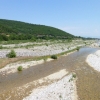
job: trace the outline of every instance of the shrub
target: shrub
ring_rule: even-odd
[[[2,45],[1,47],[0,45],[0,49],[3,49]]]
[[[47,42],[46,45],[47,46],[48,46]]]
[[[57,59],[57,56],[56,55],[52,55],[51,58],[53,59]]]
[[[67,47],[69,51],[70,47],[70,46]]]
[[[22,71],[23,67],[22,69],[22,66],[20,66],[16,69],[19,71]]]
[[[14,50],[10,50],[12,51],[8,54],[7,53],[7,57],[12,58],[16,57],[16,54]]]
[[[79,51],[80,47],[77,47],[76,50]]]
[[[72,78],[68,80],[70,81],[68,82],[72,81],[74,81],[72,80],[76,78],[76,74],[74,72],[72,75]]]
[[[76,74],[73,74],[72,77],[75,78],[76,78]]]

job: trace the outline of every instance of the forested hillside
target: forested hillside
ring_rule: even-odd
[[[72,35],[68,33],[56,28],[43,25],[39,25],[27,23],[23,22],[10,20],[0,19],[0,38],[1,42],[3,40],[9,41],[7,40],[27,40],[29,39],[34,40],[39,38],[40,39],[71,39],[75,37],[75,36]]]

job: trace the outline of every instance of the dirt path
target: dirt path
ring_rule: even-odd
[[[79,100],[99,100],[100,98],[100,87],[99,89],[100,81],[100,73],[99,73],[95,71],[90,67],[88,65],[85,61],[86,58],[88,54],[89,54],[96,51],[98,49],[88,48],[84,48],[79,51],[67,56],[60,57],[59,59],[39,65],[37,65],[28,69],[24,70],[20,73],[9,74],[8,76],[4,76],[0,75],[0,100],[6,100],[4,99],[8,97],[6,96],[12,95],[12,99],[9,100],[18,100],[19,97],[19,100],[20,100],[24,97],[29,94],[29,91],[33,88],[38,87],[40,84],[30,86],[29,88],[26,88],[26,90],[18,89],[15,88],[18,87],[33,81],[34,80],[41,79],[39,78],[45,77],[58,71],[62,69],[65,69],[70,72],[75,72],[77,76],[78,80],[77,81],[77,88],[78,92]],[[46,82],[41,85],[46,84],[44,85],[49,84],[51,83]],[[19,95],[21,94],[21,91],[23,95]]]

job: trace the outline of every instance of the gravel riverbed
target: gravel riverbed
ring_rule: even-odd
[[[88,55],[87,59],[86,60],[87,63],[96,70],[100,72],[100,50],[97,51],[93,54]]]

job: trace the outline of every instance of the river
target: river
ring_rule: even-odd
[[[78,51],[75,52],[67,56],[62,56],[56,60],[55,60],[48,62],[42,63],[44,64],[34,66],[20,72],[14,73],[7,75],[3,76],[0,72],[0,100],[5,100],[10,97],[12,98],[8,99],[9,100],[22,100],[22,98],[28,95],[32,89],[37,87],[40,85],[33,85],[28,88],[23,90],[18,88],[19,87],[23,86],[23,85],[38,79],[45,77],[58,71],[62,69],[65,69],[70,72],[75,72],[77,77],[77,89],[79,100],[100,100],[100,73],[91,68],[85,61],[87,56],[91,53],[95,53],[94,52],[99,49],[93,48],[83,47],[85,48],[82,48]],[[42,84],[45,85],[49,83],[47,83]]]

